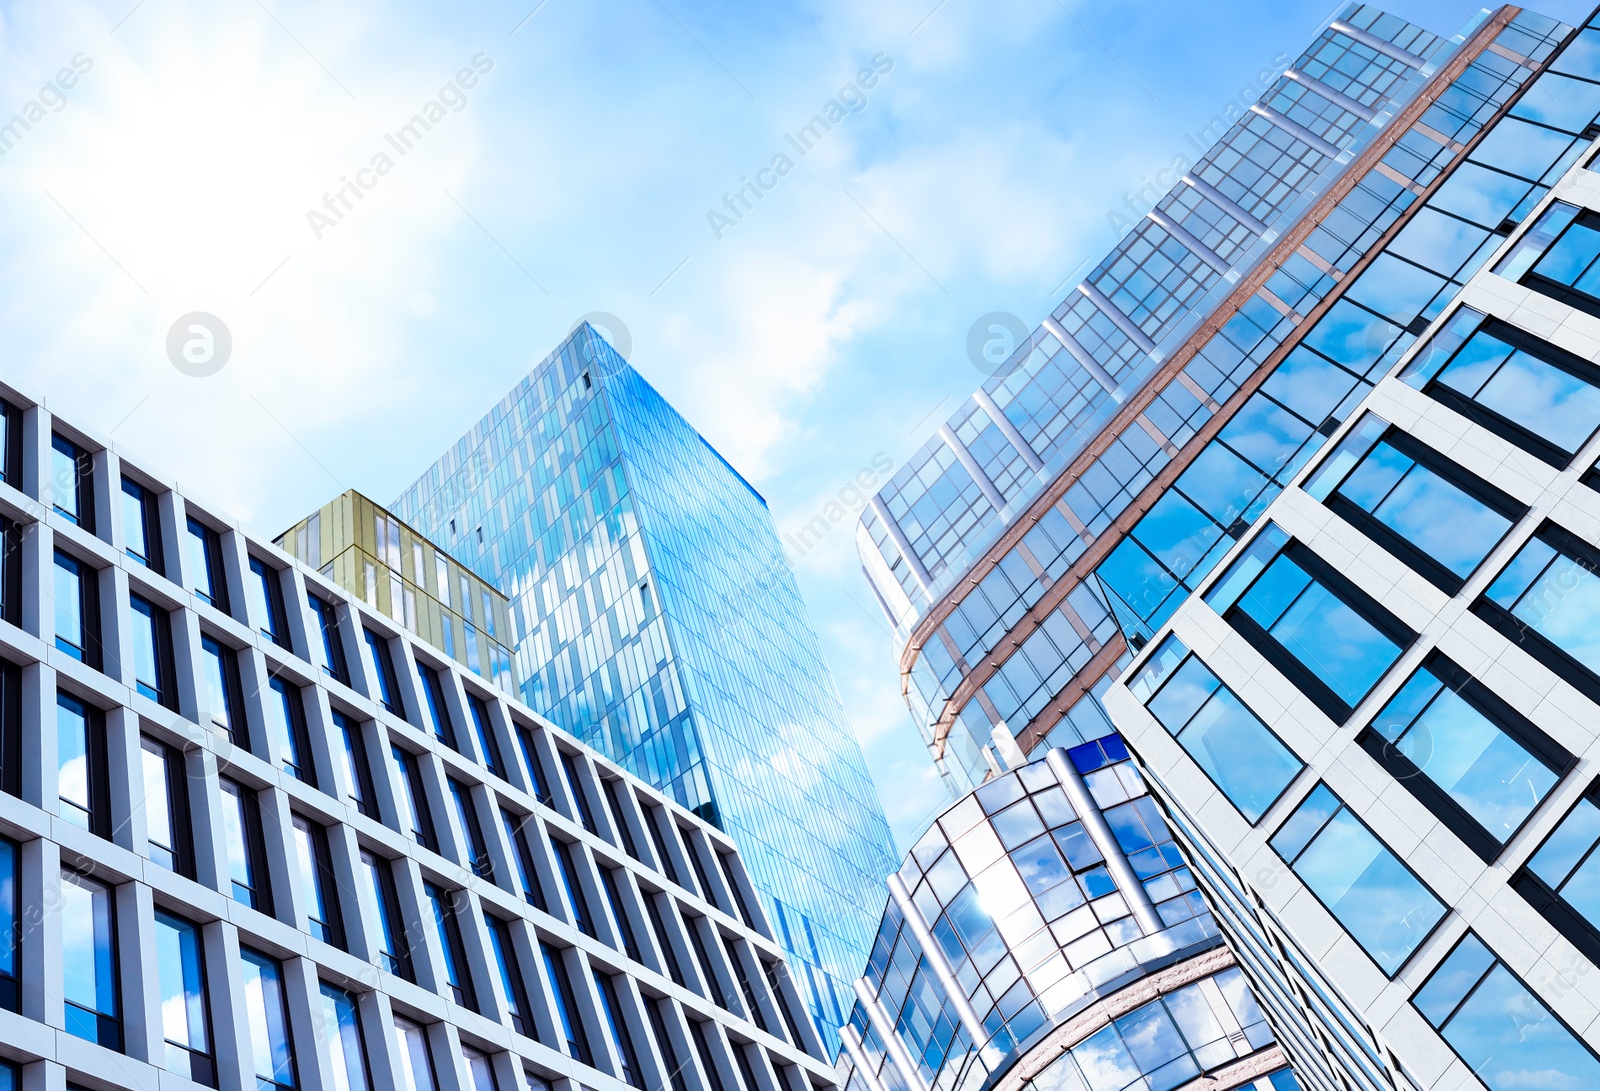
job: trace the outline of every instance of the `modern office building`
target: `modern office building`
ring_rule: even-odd
[[[524,702],[734,838],[818,1025],[830,1040],[847,1015],[849,988],[870,948],[884,878],[896,865],[888,827],[763,499],[593,328],[584,323],[391,506],[399,515],[509,595],[513,641]]]
[[[1330,1089],[1600,1087],[1600,915],[1589,889],[1600,671],[1600,506],[1595,503],[1600,367],[1596,138],[1600,136],[1600,27],[1573,28],[1505,7],[1445,43],[1363,7],[1349,7],[1119,246],[876,500],[859,531],[865,568],[900,630],[906,689],[952,779],[978,782],[1047,745],[1116,729],[1135,755],[1302,1085]]]
[[[1327,1057],[1327,1074],[1357,1088],[1584,1088],[1600,1086],[1600,910],[1595,881],[1600,831],[1600,474],[1600,281],[1600,183],[1590,139],[1579,137],[1579,163],[1547,176],[1521,223],[1461,289],[1449,289],[1436,317],[1362,400],[1169,620],[1105,701],[1166,806],[1223,926],[1302,1074]],[[1570,141],[1600,112],[1600,27],[1590,24],[1566,44],[1493,132],[1497,149],[1525,157]]]
[[[935,757],[959,790],[1048,745],[1073,743],[1111,730],[1095,695],[1225,553],[1304,462],[1588,144],[1589,114],[1522,94],[1570,29],[1515,7],[1484,14],[1453,39],[1440,38],[1358,3],[1342,11],[1017,350],[876,495],[857,528],[862,567],[897,631],[902,687]]]
[[[890,894],[871,959],[860,981],[838,1068],[843,1091],[1113,1091],[1188,1088],[1298,1091],[1299,1085],[1150,796],[1116,735],[1047,755],[991,780],[939,816],[888,882]]]
[[[475,674],[511,696],[518,696],[511,650],[505,641],[510,631],[509,601],[497,588],[458,563],[388,511],[355,490],[349,490],[274,539],[278,547],[393,620]]]
[[[267,1091],[820,1091],[833,1085],[831,1059],[812,1027],[731,839],[618,767],[360,599],[11,388],[0,388],[0,1041],[0,1089]]]

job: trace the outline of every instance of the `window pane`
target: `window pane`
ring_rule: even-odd
[[[1394,974],[1444,915],[1444,908],[1403,863],[1324,787],[1319,786],[1272,840],[1272,845],[1328,909],[1388,975]],[[1296,853],[1309,828],[1325,816],[1330,805],[1333,812]]]
[[[1417,996],[1417,1007],[1439,1028],[1439,1032],[1490,1091],[1520,1091],[1527,1088],[1600,1087],[1600,1060],[1497,960],[1483,973],[1486,950],[1471,933]],[[1465,992],[1457,1007],[1452,1004]]]
[[[169,789],[168,748],[163,744],[147,738],[142,740],[141,758],[145,798],[144,809],[147,832],[149,860],[175,871],[177,864],[176,837],[171,793]]]
[[[335,755],[341,762],[348,797],[362,814],[369,813],[365,752],[360,733],[360,727],[353,719],[334,709],[332,715],[338,738],[333,748]]]
[[[463,1052],[468,1072],[468,1085],[463,1091],[498,1091],[490,1059],[478,1051],[464,1047]]]
[[[17,845],[9,840],[0,838],[0,978],[6,978],[7,993],[5,1006],[15,1009],[18,1001],[15,991],[19,968],[19,948],[21,933],[18,927],[20,890],[18,883],[19,853]]]
[[[322,851],[318,830],[306,819],[295,815],[293,821],[295,854],[294,859],[307,916],[307,930],[315,937],[327,943],[335,942],[332,920],[332,909],[328,900],[329,893],[323,880],[321,859]]]
[[[387,861],[364,850],[361,854],[362,869],[367,880],[369,893],[377,910],[384,969],[409,979],[410,973],[407,942],[395,911],[395,902],[392,890]]]
[[[153,700],[160,701],[162,696],[162,682],[160,668],[156,608],[144,599],[134,596],[130,598],[131,630],[135,679],[138,692]]]
[[[1466,578],[1484,560],[1513,522],[1456,485],[1387,442],[1379,442],[1337,488],[1336,494],[1375,517],[1378,521],[1458,577]]]
[[[433,1062],[425,1030],[420,1026],[402,1018],[396,1017],[394,1023],[399,1042],[401,1091],[437,1091]]]
[[[1420,669],[1377,716],[1371,727],[1501,843],[1507,841],[1556,784],[1558,777],[1519,743],[1427,668]]]
[[[298,713],[299,691],[283,679],[275,678],[269,682],[269,689],[263,699],[268,741],[272,751],[272,760],[298,779],[306,779],[299,746]]]
[[[1600,673],[1600,625],[1594,624],[1600,616],[1600,577],[1576,560],[1559,551],[1539,537],[1527,543],[1487,591],[1487,597],[1528,628],[1539,634],[1592,672]]]
[[[123,525],[126,553],[141,564],[150,566],[153,560],[149,522],[148,493],[140,486],[124,477],[122,484],[123,497],[122,501]]]
[[[277,643],[282,643],[281,628],[277,605],[277,572],[259,559],[251,558],[249,564],[251,575],[246,581],[249,614],[251,620],[262,634]]]
[[[106,885],[71,871],[61,872],[61,915],[63,994],[66,1004],[66,1029],[70,1034],[120,1050],[120,1034],[115,1022],[119,1018],[117,991],[112,892]]]
[[[254,1067],[261,1091],[296,1088],[294,1059],[279,965],[267,956],[242,948],[241,955],[246,1009]]]
[[[75,560],[57,551],[55,555],[54,581],[56,646],[79,661],[86,660],[86,636],[84,624],[83,582],[83,567]]]
[[[213,533],[192,517],[187,521],[186,548],[186,558],[190,587],[203,601],[213,605],[219,605],[219,596],[213,580]]]
[[[1299,759],[1196,657],[1191,655],[1148,703],[1149,709],[1251,824],[1259,820],[1303,766]]]
[[[1240,608],[1349,707],[1356,706],[1403,650],[1328,588],[1311,577],[1287,555],[1275,558],[1240,602]]]
[[[229,653],[216,641],[208,637],[202,637],[202,667],[206,689],[204,695],[206,706],[203,712],[208,715],[212,724],[231,736],[232,730],[232,688],[230,682],[230,670]]]
[[[323,982],[321,989],[324,1024],[323,1032],[329,1055],[333,1091],[371,1091],[356,1001],[351,993]]]
[[[95,741],[87,707],[71,697],[58,694],[57,709],[58,786],[61,817],[86,830],[94,827],[94,782],[99,773],[91,768],[91,762],[99,761],[99,755],[93,753]]]
[[[255,864],[252,840],[253,833],[252,816],[248,809],[253,803],[243,788],[231,781],[221,780],[220,785],[223,824],[229,875],[234,899],[247,906],[264,910],[256,883]]]
[[[1434,380],[1570,454],[1576,452],[1600,424],[1600,390],[1574,375],[1482,329],[1474,335],[1439,372]]]
[[[155,915],[155,944],[160,1000],[160,1014],[164,1039],[168,1046],[164,1066],[170,1071],[203,1082],[211,1083],[209,1027],[204,984],[200,929],[195,925],[158,910]]]
[[[80,511],[78,481],[81,468],[81,457],[77,448],[69,442],[58,436],[52,436],[52,506],[73,523],[80,523]]]

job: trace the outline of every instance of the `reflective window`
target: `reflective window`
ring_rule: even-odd
[[[219,534],[190,516],[187,521],[187,533],[184,537],[186,548],[185,557],[189,587],[201,600],[227,613],[227,603],[221,563],[221,548]]]
[[[292,1091],[297,1085],[295,1060],[280,966],[273,958],[242,947],[240,952],[249,1043],[257,1084],[257,1091]]]
[[[352,993],[324,982],[320,986],[323,1020],[323,1042],[327,1048],[332,1082],[330,1091],[371,1091],[366,1052],[356,998]]]
[[[1515,555],[1474,608],[1475,612],[1575,686],[1593,695],[1600,690],[1600,624],[1600,555],[1586,543],[1555,526],[1546,526]]]
[[[1600,842],[1600,804],[1591,786],[1512,881],[1512,886],[1591,960],[1600,961],[1600,858],[1595,851]]]
[[[431,1050],[425,1028],[406,1019],[396,1016],[394,1021],[399,1049],[400,1065],[397,1073],[399,1085],[397,1091],[438,1091],[438,1087]]]
[[[397,689],[393,666],[387,641],[371,630],[363,628],[363,632],[369,661],[378,689],[376,696],[381,704],[387,711],[403,717],[403,713],[397,701]]]
[[[1600,215],[1558,201],[1551,206],[1496,270],[1497,274],[1519,281],[1530,288],[1590,314],[1600,316]]]
[[[413,979],[409,944],[402,919],[398,913],[398,902],[390,862],[365,849],[360,852],[361,871],[366,881],[368,893],[376,910],[381,966],[390,972],[407,980]]]
[[[553,807],[553,801],[548,789],[532,732],[527,728],[517,724],[515,730],[522,756],[530,790],[538,802],[548,807]]]
[[[666,894],[647,891],[642,891],[642,898],[648,920],[658,948],[665,963],[666,968],[673,981],[682,987],[689,988],[677,955],[677,950],[668,932],[665,920],[660,907],[660,899],[667,898]]]
[[[339,682],[348,684],[349,680],[333,607],[314,594],[308,592],[308,603],[315,625],[313,644],[318,658],[318,665],[325,674]]]
[[[404,807],[401,813],[402,822],[409,821],[412,835],[419,845],[429,849],[436,849],[430,813],[417,759],[414,755],[395,744],[391,744],[391,752],[398,768],[402,800]]]
[[[559,1025],[569,1055],[583,1064],[592,1064],[591,1056],[582,1026],[572,1005],[573,991],[562,952],[542,942],[540,946],[557,1012]]]
[[[263,695],[263,711],[271,760],[297,779],[310,783],[315,783],[308,760],[309,746],[305,738],[304,716],[301,691],[286,679],[275,677],[270,679],[267,690]]]
[[[1307,481],[1305,490],[1448,594],[1455,594],[1526,508],[1430,448],[1371,414],[1355,427]]]
[[[511,1026],[519,1034],[532,1037],[535,1031],[530,1020],[531,1011],[509,925],[499,918],[485,914],[485,923],[506,1001]]]
[[[8,839],[0,838],[0,1007],[13,1011],[20,1011],[20,966],[22,929],[18,926],[22,919],[20,875],[20,850],[16,843]]]
[[[453,726],[440,679],[436,671],[418,661],[416,671],[420,683],[430,726],[435,736],[441,743],[455,749]]]
[[[314,938],[336,946],[344,946],[336,892],[337,886],[332,869],[326,831],[302,816],[294,815],[292,821],[293,827],[294,863],[296,867],[301,895],[306,915],[306,929]]]
[[[1169,638],[1130,684],[1130,688],[1236,808],[1254,825],[1280,796],[1304,765],[1202,662],[1173,637]]]
[[[486,844],[476,810],[472,802],[470,788],[452,778],[446,778],[465,841],[469,866],[476,875],[494,882],[492,862],[486,848]]]
[[[52,434],[51,473],[51,493],[53,509],[71,522],[92,532],[92,463],[90,455],[72,442],[57,434]]]
[[[1447,406],[1558,468],[1564,467],[1600,426],[1600,372],[1583,360],[1508,325],[1462,307],[1429,346],[1417,353],[1401,375],[1402,379]]]
[[[1319,784],[1270,840],[1274,849],[1387,975],[1393,976],[1443,917],[1446,909],[1420,881],[1325,785]]]
[[[1342,723],[1415,638],[1395,617],[1304,546],[1290,540],[1275,524],[1268,524],[1207,596],[1207,602],[1332,719]]]
[[[122,1047],[117,961],[115,907],[112,887],[65,868],[61,873],[61,960],[67,1033],[120,1052]]]
[[[583,934],[593,937],[595,933],[588,906],[569,844],[552,836],[549,842],[558,864],[558,869],[574,924]]]
[[[212,1057],[201,934],[199,926],[157,909],[154,920],[155,955],[160,1016],[165,1044],[165,1055],[161,1063],[167,1070],[209,1086],[216,1086],[216,1075]]]
[[[594,969],[593,976],[601,1002],[601,1009],[621,1063],[621,1074],[623,1081],[636,1088],[644,1088],[631,1034],[623,1015],[620,999],[613,978]],[[752,1080],[747,1082],[747,1086],[752,1088],[760,1086]]]
[[[169,707],[174,707],[176,696],[172,684],[173,669],[171,655],[169,620],[166,612],[138,595],[130,595],[130,622],[134,675],[137,691],[145,697]]]
[[[1532,1087],[1600,1087],[1600,1064],[1593,1052],[1503,965],[1470,931],[1412,999],[1415,1006],[1490,1091],[1517,1091]]]
[[[1375,718],[1357,741],[1485,860],[1491,861],[1576,761],[1462,669],[1437,654],[1408,681]]]
[[[250,619],[262,634],[279,646],[288,647],[288,640],[283,621],[283,606],[280,573],[258,558],[251,557],[249,561],[250,576],[245,580],[247,603]]]
[[[468,1084],[462,1091],[498,1091],[498,1086],[489,1057],[474,1049],[463,1047],[462,1054],[468,1073]]]
[[[266,883],[267,872],[262,857],[260,823],[255,795],[232,780],[223,777],[219,781],[227,871],[233,900],[270,915],[271,904]]]
[[[584,787],[584,781],[580,774],[574,757],[567,752],[558,750],[559,758],[579,819],[584,829],[592,833],[598,833]],[[707,887],[707,898],[711,896]]]
[[[58,550],[54,553],[55,644],[58,649],[75,659],[95,667],[99,664],[98,603],[97,597],[98,583],[96,569]]]
[[[473,1002],[467,975],[465,954],[454,905],[456,892],[448,892],[429,882],[425,887],[425,894],[430,905],[435,932],[443,957],[447,984],[452,998],[459,1005],[473,1007]]]
[[[373,790],[360,723],[334,708],[332,719],[336,734],[332,748],[335,758],[340,764],[347,799],[364,815],[373,816],[372,806]]]
[[[521,889],[528,903],[543,911],[548,912],[538,879],[538,874],[525,828],[533,821],[531,816],[519,816],[502,809],[501,818],[511,847]]]
[[[122,477],[122,520],[126,554],[138,563],[159,572],[162,567],[160,548],[159,520],[154,493],[126,477]]]
[[[66,694],[57,694],[57,738],[59,813],[61,817],[85,830],[105,837],[109,831],[109,806],[104,727],[99,711]]]
[[[627,912],[621,889],[624,880],[619,879],[617,870],[601,866],[599,873],[615,927],[626,954],[635,961],[642,961],[630,918]]]
[[[646,863],[635,842],[629,810],[624,801],[632,796],[621,780],[601,778],[602,791],[612,819],[612,825],[619,835],[624,849],[631,856],[642,863]],[[729,887],[739,890],[729,877]],[[750,925],[752,919],[746,915],[745,922]],[[740,893],[741,911],[745,910]]]
[[[495,776],[504,776],[499,749],[490,719],[490,714],[484,700],[468,693],[468,703],[473,722],[476,738],[486,769]]]
[[[182,755],[173,748],[147,736],[141,738],[142,785],[144,790],[144,813],[147,843],[147,856],[151,861],[183,874],[190,874],[187,838],[189,823],[186,794],[187,782]]]
[[[201,697],[203,702],[202,715],[207,718],[210,724],[232,739],[236,712],[240,700],[236,658],[233,652],[211,637],[201,635],[201,669],[205,685]]]

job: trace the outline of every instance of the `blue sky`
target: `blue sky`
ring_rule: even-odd
[[[740,5],[667,0],[539,0],[461,5],[233,0],[121,0],[0,5],[0,119],[32,109],[36,123],[0,155],[0,371],[68,417],[110,434],[130,455],[263,534],[274,534],[346,487],[391,499],[589,312],[617,315],[632,343],[629,358],[767,497],[781,532],[792,532],[840,500],[853,511],[798,560],[798,576],[897,835],[903,845],[944,801],[900,698],[888,635],[854,559],[855,480],[903,459],[982,377],[965,353],[967,330],[981,314],[1009,311],[1031,326],[1116,238],[1109,214],[1174,157],[1281,52],[1293,58],[1332,10],[1319,0],[1212,4],[946,0]],[[182,375],[165,356],[168,327],[193,310],[217,314],[233,334],[229,363],[208,379]],[[1388,10],[1451,34],[1477,10],[1446,0],[1397,0]],[[833,101],[844,117],[803,154],[787,140]],[[733,225],[724,197],[756,178],[770,184]],[[1565,0],[1536,8],[1572,22],[1586,8]],[[431,128],[401,129],[434,102]]]

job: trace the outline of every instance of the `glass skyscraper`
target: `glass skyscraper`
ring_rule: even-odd
[[[1350,5],[1152,210],[878,496],[858,529],[863,565],[900,634],[899,658],[930,747],[955,782],[995,783],[1052,747],[1115,733],[1127,744],[1302,1086],[1367,1091],[1600,1087],[1600,855],[1600,735],[1600,252],[1600,23],[1575,28],[1512,6],[1481,14],[1455,39],[1439,39],[1365,5]],[[1082,1071],[1093,1091],[1159,1085],[1129,1071]]]
[[[849,987],[869,949],[884,878],[895,866],[890,832],[763,499],[592,327],[581,326],[391,506],[396,513],[510,596],[517,671],[526,703],[735,838],[819,1027],[832,1038],[847,1015]]]

